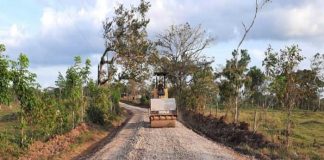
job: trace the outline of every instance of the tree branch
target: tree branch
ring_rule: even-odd
[[[249,26],[247,28],[246,26],[242,21],[242,24],[244,28],[244,33],[242,38],[239,42],[237,47],[236,49],[238,53],[239,51],[239,50],[242,44],[250,30],[253,26],[257,17],[259,10],[261,10],[264,6],[267,3],[271,1],[269,0],[262,0],[264,1],[260,4],[262,5],[259,5],[258,0],[256,0],[255,3],[255,10],[253,18]]]

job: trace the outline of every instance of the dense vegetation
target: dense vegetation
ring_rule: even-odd
[[[0,154],[4,156],[8,154],[18,155],[22,152],[35,140],[46,140],[58,134],[62,134],[71,130],[83,122],[91,122],[103,125],[107,125],[119,115],[120,111],[118,104],[120,95],[119,86],[115,84],[100,87],[89,78],[91,62],[88,58],[83,66],[80,56],[75,57],[75,62],[72,66],[68,68],[64,76],[60,72],[56,84],[57,88],[47,88],[42,90],[36,80],[36,74],[29,72],[29,60],[27,56],[21,53],[17,61],[11,60],[4,54],[5,46],[1,44],[0,62],[1,64],[1,84],[0,88],[1,92],[0,97],[1,103],[3,110],[10,110],[11,112],[4,112],[0,122],[12,121],[8,125],[1,128],[0,137]]]

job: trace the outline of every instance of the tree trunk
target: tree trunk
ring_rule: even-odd
[[[319,95],[318,110],[321,111],[321,96]]]
[[[289,106],[287,116],[286,132],[286,147],[287,151],[290,146],[290,140],[289,136],[290,138],[291,128],[291,109]]]
[[[238,94],[235,98],[235,112],[234,123],[238,123],[239,114],[238,111]],[[239,93],[238,91],[237,93]]]
[[[20,132],[21,137],[20,141],[21,139],[20,143],[21,147],[23,147],[25,142],[24,128],[25,122],[24,118],[23,111],[21,111],[20,120],[20,126],[21,124]]]
[[[218,101],[217,99],[216,106],[216,119],[218,116]]]
[[[255,109],[254,115],[254,119],[253,132],[256,133],[257,129],[257,109]]]
[[[210,108],[209,106],[210,110],[209,114],[211,117],[212,113],[212,108],[210,104]]]
[[[60,127],[61,125],[60,130],[60,134],[64,133],[63,132],[63,118],[61,116],[60,121]]]
[[[85,121],[84,120],[84,107],[85,109],[84,104],[84,93],[83,88],[82,86],[81,93],[81,122]]]
[[[75,127],[75,114],[73,109],[72,114],[72,120],[73,118],[72,129],[76,128]]]

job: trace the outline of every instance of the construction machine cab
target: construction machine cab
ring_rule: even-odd
[[[166,77],[167,73],[165,72],[156,72],[154,73],[155,79],[155,83],[154,88],[152,92],[152,98],[150,101],[150,112],[149,110],[150,116],[150,121],[151,127],[155,128],[168,127],[175,127],[177,116],[176,102],[174,98],[169,98],[168,95],[168,89],[166,85]]]
[[[166,79],[167,73],[165,72],[156,72],[154,73],[155,79],[155,84],[152,94],[153,96],[151,97],[158,98],[168,98],[168,90],[166,84]]]

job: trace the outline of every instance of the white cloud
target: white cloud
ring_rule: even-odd
[[[116,2],[107,0],[97,0],[95,6],[93,10],[89,11],[92,18],[97,22],[101,22],[105,19],[108,14],[111,14],[114,9]]]
[[[284,18],[284,23],[286,22],[287,25],[283,25],[287,32],[287,35],[291,37],[314,37],[319,36],[323,38],[324,38],[324,22],[323,15],[324,17],[324,12],[323,8],[321,8],[312,4],[310,4],[299,8],[295,8],[288,11]],[[324,6],[324,4],[320,7]]]
[[[69,11],[63,11],[61,12],[56,10],[52,8],[45,8],[43,12],[43,14],[41,18],[41,27],[43,34],[48,34],[48,33],[56,30],[59,28],[65,28],[70,27],[74,25],[76,19],[69,18],[78,14],[75,13],[75,11],[67,10]]]
[[[8,46],[16,47],[20,45],[23,40],[27,38],[27,35],[23,27],[16,24],[13,24],[9,29],[1,31],[0,29],[0,36],[2,40],[2,44],[3,43]]]
[[[261,61],[264,59],[265,55],[264,56],[265,49],[261,50],[262,49],[253,48],[255,49],[252,49],[248,52],[251,54],[251,58],[256,60]]]
[[[321,28],[324,28],[324,18],[323,20],[324,12],[323,8],[324,4],[324,1],[320,0],[306,1],[308,0],[300,0],[298,1],[274,1],[271,3],[260,13],[252,32],[250,38],[255,39],[287,40],[304,40],[311,41],[314,43],[321,43],[324,39],[324,30]]]

